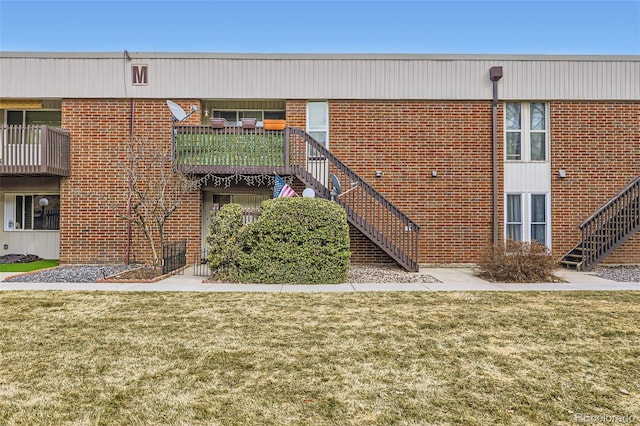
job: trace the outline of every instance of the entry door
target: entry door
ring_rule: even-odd
[[[318,142],[326,148],[329,148],[329,137],[328,133],[329,123],[328,102],[324,101],[309,101],[307,104],[307,133],[313,137]],[[320,153],[310,147],[307,150],[307,169],[312,175],[317,180],[326,187],[328,187],[328,160]]]

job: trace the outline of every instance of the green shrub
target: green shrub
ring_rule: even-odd
[[[239,231],[243,227],[242,218],[242,207],[238,204],[225,204],[218,212],[212,211],[209,229],[206,239],[208,249],[207,264],[212,272],[212,276],[221,279],[228,279],[232,278],[236,275],[235,268],[237,267],[238,247],[235,240]]]
[[[260,216],[257,221],[243,228],[238,235],[239,253],[237,273],[238,281],[262,283],[310,283],[338,283],[346,281],[350,257],[349,244],[349,230],[345,210],[338,205],[327,200],[298,197],[267,200],[262,203]]]
[[[554,274],[558,267],[558,263],[545,246],[534,241],[530,243],[511,240],[507,240],[507,242],[485,250],[478,263],[478,270],[477,275],[490,281],[519,283],[534,282],[557,282],[563,281]]]

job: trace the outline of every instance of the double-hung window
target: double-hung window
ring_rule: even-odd
[[[506,238],[511,240],[522,241],[523,237],[523,229],[522,194],[506,194]]]
[[[505,105],[505,157],[506,161],[541,162],[547,161],[548,153],[548,107],[546,103],[540,102],[523,103],[517,102],[507,102]]]
[[[530,199],[530,240],[534,242],[534,240],[543,245],[547,245],[547,198],[546,194],[531,194]]]
[[[309,101],[307,104],[307,131],[318,143],[328,149],[328,128],[329,124],[328,113],[328,102],[324,101]],[[309,157],[315,159],[321,159],[323,156],[315,150],[310,149]]]
[[[506,194],[505,213],[505,238],[520,241],[536,241],[541,244],[548,246],[549,230],[548,222],[549,214],[548,194],[522,193],[516,194]]]

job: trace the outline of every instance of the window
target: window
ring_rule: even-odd
[[[5,231],[34,230],[59,230],[59,218],[60,196],[51,194],[45,195],[19,194],[5,194]]]
[[[242,118],[252,118],[256,119],[256,127],[263,127],[263,119],[285,119],[285,111],[279,110],[218,110],[212,109],[212,117],[219,118],[225,118],[226,125],[233,126],[240,126]]]
[[[531,240],[534,240],[543,245],[546,245],[546,195],[542,194],[531,194]]]
[[[271,111],[266,111],[266,110],[262,113],[264,113],[264,119],[271,119],[284,120],[285,118],[285,111],[277,111],[279,110]]]
[[[328,148],[328,103],[325,101],[321,102],[307,102],[307,133],[320,144],[327,148]],[[308,157],[321,157],[318,153],[310,152]]]
[[[509,102],[505,104],[505,159],[508,161],[547,161],[548,139],[548,135],[547,104],[541,102],[525,103],[519,103]]]
[[[237,113],[237,111],[213,111],[212,113],[212,117],[219,118],[224,118],[228,125],[229,124],[236,124],[238,120]]]
[[[520,241],[536,241],[541,244],[549,246],[549,233],[548,218],[550,214],[548,200],[548,194],[521,193],[522,194],[506,194],[505,201],[505,238]]]
[[[48,110],[8,110],[6,113],[6,123],[9,125],[46,125],[54,127],[61,127],[61,111],[57,110],[56,111]]]
[[[521,194],[507,194],[506,207],[506,238],[518,241],[522,241],[522,198]]]

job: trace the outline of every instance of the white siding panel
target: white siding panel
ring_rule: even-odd
[[[640,57],[591,57],[451,55],[263,55],[203,54],[133,54],[130,61],[122,54],[20,53],[0,52],[0,98],[90,98],[95,97],[180,98],[195,98],[355,99],[434,99],[487,100],[492,98],[492,85],[487,75],[491,66],[503,66],[504,77],[498,83],[500,99],[512,100],[587,100],[594,99],[617,100],[640,100]],[[131,86],[131,67],[133,63],[149,65],[149,86]]]
[[[539,193],[546,193],[551,191],[551,171],[549,162],[533,163],[509,162],[504,162],[504,189],[505,193],[522,193],[526,192]]]
[[[5,254],[12,253],[19,253],[34,254],[46,259],[59,259],[59,231],[15,231],[5,232],[0,229],[3,245],[7,244],[9,248]]]

